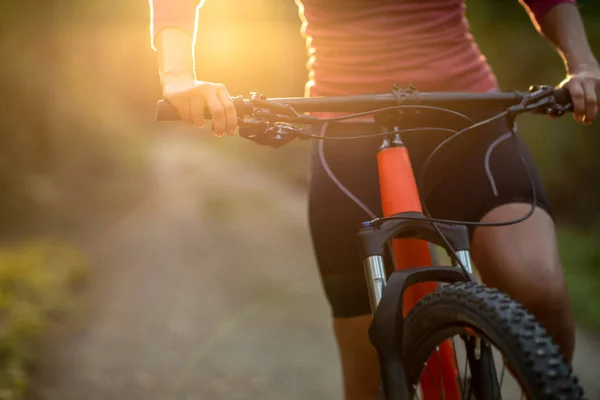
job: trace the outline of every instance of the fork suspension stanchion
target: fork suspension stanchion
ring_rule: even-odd
[[[407,212],[423,212],[418,191],[408,152],[397,134],[392,140],[385,140],[377,155],[382,205],[384,216]],[[450,342],[446,341],[440,346],[439,354],[431,354],[426,367],[431,371],[442,371],[441,375],[434,373],[429,374],[423,373],[421,377],[421,384],[424,400],[440,399],[440,391],[444,390],[445,400],[460,400],[460,389],[458,379],[458,373],[455,367],[453,349]],[[403,269],[416,267],[431,266],[432,262],[428,242],[416,239],[393,239],[392,244],[396,269]],[[424,296],[437,288],[437,282],[422,282],[407,288],[404,296],[403,309],[404,316]]]
[[[372,312],[374,313],[382,297],[386,282],[386,276],[383,257],[378,255],[367,257],[363,262],[368,288],[370,303]]]
[[[471,259],[469,250],[460,250],[456,252],[456,255],[458,259],[465,268],[466,269],[468,273],[472,275],[474,273]],[[453,262],[454,265],[458,265],[456,261]]]

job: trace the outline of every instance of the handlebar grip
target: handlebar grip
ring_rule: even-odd
[[[571,96],[568,90],[564,88],[559,88],[561,89],[556,89],[554,92],[554,96],[557,103],[562,106],[566,106],[566,105],[571,103]]]
[[[181,118],[177,110],[171,103],[166,100],[160,100],[157,102],[156,113],[156,119],[158,122],[175,121],[181,121]],[[205,118],[210,120],[211,115],[208,109],[205,109]]]
[[[156,113],[156,119],[158,122],[175,121],[181,121],[181,118],[177,110],[169,101],[165,100],[160,100],[157,102]],[[247,109],[242,96],[238,96],[232,98],[234,104],[236,108],[238,115],[242,115]],[[206,119],[211,119],[212,117],[210,112],[208,108],[205,108],[204,115]]]

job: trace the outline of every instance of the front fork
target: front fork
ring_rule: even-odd
[[[363,261],[373,319],[373,323],[369,331],[370,338],[379,355],[383,387],[387,400],[405,399],[408,394],[402,357],[403,319],[407,312],[421,297],[435,289],[438,282],[468,281],[473,279],[472,266],[469,254],[468,233],[466,227],[458,225],[431,224],[422,213],[419,195],[407,151],[397,133],[392,140],[386,138],[378,154],[379,176],[384,216],[394,215],[394,219],[377,220],[364,223],[358,235],[359,247]],[[423,400],[436,399],[440,392],[436,389],[444,386],[445,398],[449,400],[460,399],[453,353],[449,343],[444,343],[440,346],[441,352],[437,358],[433,357],[427,362],[428,366],[442,371],[442,376],[437,379],[422,377]],[[455,267],[432,267],[429,246],[424,241],[444,247],[451,254],[456,249],[455,265],[459,260],[466,270],[466,274]],[[396,270],[387,280],[384,258],[390,242],[394,250]],[[406,290],[406,303],[402,300]]]
[[[461,250],[456,252],[456,256],[462,265],[466,270],[467,273],[471,275],[472,280],[478,280],[474,273],[472,262],[469,250]],[[457,260],[453,259],[452,262],[454,266],[459,267]]]
[[[384,214],[389,215],[397,215],[412,211],[420,214],[421,209],[418,191],[406,149],[398,133],[384,138],[378,156],[382,203]],[[367,282],[370,302],[372,313],[376,310],[382,297],[386,284],[386,273],[383,255],[367,255],[363,260],[364,271]],[[454,241],[464,242],[453,255],[452,251],[457,248],[446,248],[454,266],[462,265],[474,280],[473,270],[468,243],[468,239],[464,239],[466,232],[465,227],[459,227],[452,232]],[[404,263],[396,261],[396,268],[408,268],[407,262],[404,256]],[[387,155],[384,159],[382,152],[401,150],[400,153]],[[367,230],[375,225],[370,222],[365,222],[361,227]],[[429,242],[447,247],[444,241],[437,240]],[[419,263],[414,259],[409,258],[409,263]],[[385,241],[390,241],[394,236],[389,236]],[[402,235],[410,239],[410,235]],[[458,235],[463,237],[456,240]]]
[[[386,286],[386,274],[384,261],[384,257],[380,255],[374,255],[368,256],[363,260],[363,265],[368,288],[369,298],[373,316],[382,298],[384,290]],[[456,256],[462,265],[471,276],[473,281],[477,280],[474,274],[469,250],[461,250],[456,252]],[[455,267],[459,267],[459,263],[453,259],[453,264]]]
[[[367,284],[372,314],[374,315],[383,295],[386,284],[386,274],[384,260],[383,256],[376,255],[366,257],[363,261],[363,263]]]

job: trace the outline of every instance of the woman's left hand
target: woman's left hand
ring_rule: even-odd
[[[600,104],[600,66],[596,65],[594,66],[589,66],[573,69],[565,79],[559,86],[567,89],[571,95],[574,112],[574,119],[585,124],[590,124],[595,120],[598,115]]]

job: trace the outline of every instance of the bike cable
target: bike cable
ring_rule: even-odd
[[[431,223],[436,231],[453,254],[455,260],[464,273],[468,274],[465,265],[456,257],[456,252],[440,230],[437,224],[459,225],[481,227],[497,227],[513,225],[525,221],[534,214],[537,203],[537,195],[533,175],[528,165],[518,140],[515,124],[511,124],[510,133],[518,155],[525,169],[532,191],[532,198],[530,210],[524,215],[518,218],[503,222],[464,221],[436,218],[432,217],[424,201],[421,201],[424,217],[399,216],[375,217],[374,213],[340,182],[328,166],[323,154],[322,146],[319,146],[319,154],[325,170],[335,184],[354,202],[372,218],[372,222],[391,220],[419,220]],[[419,193],[429,166],[434,155],[438,154],[442,149],[455,139],[461,137],[467,132],[477,127],[481,127],[498,119],[508,116],[509,112],[505,111],[487,119],[474,123],[458,131],[446,128],[415,128],[383,132],[375,134],[340,137],[326,136],[324,128],[320,135],[301,132],[300,136],[321,140],[350,140],[421,131],[444,131],[453,134],[437,145],[424,162],[422,171],[417,182]],[[438,107],[418,106],[395,106],[373,110],[368,112],[358,113],[338,117],[324,118],[318,118],[323,122],[325,127],[331,122],[335,122],[402,108],[417,108],[442,111],[454,114],[473,122],[470,118],[465,115],[452,110]]]

